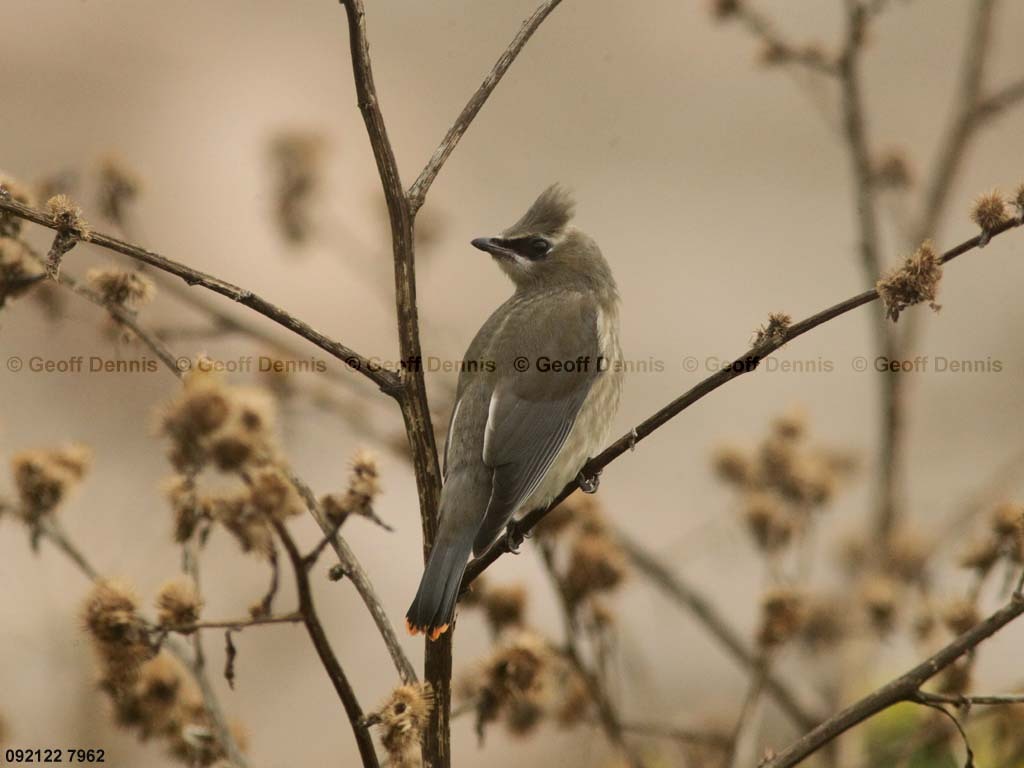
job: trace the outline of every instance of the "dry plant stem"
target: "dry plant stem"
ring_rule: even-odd
[[[760,768],[786,768],[797,765],[843,733],[872,716],[899,702],[920,700],[920,686],[989,637],[1024,613],[1024,596],[1017,590],[1006,605],[960,636],[932,656],[897,678],[833,716],[763,764]]]
[[[413,214],[402,183],[375,89],[365,24],[365,12],[362,0],[343,0],[347,18],[353,74],[358,101],[377,166],[386,201],[392,238],[399,343],[401,360],[421,359],[416,298]],[[433,546],[438,524],[438,505],[441,483],[440,470],[422,368],[413,366],[403,372],[399,399],[416,477],[423,534],[424,561]],[[450,723],[453,628],[436,641],[425,640],[425,677],[434,692],[434,703],[423,739],[423,761],[427,768],[447,768],[450,764]]]
[[[763,690],[770,671],[770,659],[767,651],[761,651],[755,661],[755,665],[751,671],[749,686],[734,728],[726,765],[739,768],[743,765],[742,760],[751,747],[756,747],[757,735],[757,712]]]
[[[299,623],[303,621],[301,613],[297,611],[287,614],[254,618],[243,618],[231,620],[206,620],[184,625],[161,626],[160,629],[167,632],[182,633],[190,633],[198,630],[211,629],[229,629],[233,631],[240,631],[249,627],[278,624]]]
[[[298,596],[300,613],[314,647],[345,709],[355,737],[364,768],[379,768],[379,763],[368,727],[363,720],[363,712],[349,681],[335,655],[316,612],[308,573],[302,556],[284,524],[275,520],[273,525],[287,553],[293,568]]]
[[[878,217],[874,197],[872,154],[868,144],[859,66],[867,22],[866,10],[859,0],[846,0],[846,39],[838,63],[844,134],[852,166],[859,237],[858,247],[866,283],[871,286],[880,278],[882,271]],[[878,379],[881,387],[882,417],[874,530],[884,538],[888,537],[895,524],[898,514],[898,492],[901,485],[903,421],[901,376],[883,376]],[[888,359],[898,359],[897,332],[880,312],[873,318],[878,354]]]
[[[330,339],[304,322],[252,292],[138,246],[98,232],[92,232],[89,237],[89,243],[124,255],[178,277],[191,286],[198,285],[231,299],[259,313],[283,326],[342,361],[377,384],[383,392],[395,397],[400,384],[399,378],[390,372],[376,369],[368,360],[340,342]],[[60,226],[53,216],[0,196],[0,209],[24,219],[59,232]]]
[[[615,707],[597,675],[587,667],[580,652],[577,640],[580,631],[576,616],[576,607],[568,594],[555,566],[552,548],[547,544],[541,544],[540,551],[543,564],[558,597],[565,627],[565,646],[562,652],[583,679],[598,712],[598,720],[608,739],[622,754],[623,758],[634,768],[642,768],[643,762],[624,738],[624,732]]]
[[[419,210],[430,187],[444,164],[490,95],[529,40],[551,12],[560,4],[561,0],[545,0],[523,24],[511,42],[501,55],[480,86],[467,103],[408,192],[409,207],[413,216]]]
[[[590,478],[597,474],[613,461],[634,448],[641,441],[692,405],[728,382],[756,369],[757,363],[791,341],[819,326],[862,306],[879,300],[877,289],[871,289],[833,305],[789,326],[776,336],[753,346],[731,364],[724,367],[705,379],[646,419],[613,443],[584,466],[582,474]],[[580,487],[577,480],[568,484],[548,507],[531,511],[515,524],[512,536],[502,536],[479,557],[470,562],[462,583],[463,590],[496,560],[509,551],[509,544],[520,545],[523,538],[554,508]],[[962,255],[977,248],[986,238],[978,234],[942,254],[940,261],[945,264]],[[1021,221],[1010,219],[986,235],[993,238],[1022,225]]]
[[[620,531],[615,531],[615,539],[635,569],[693,615],[723,647],[732,656],[746,669],[756,675],[758,657],[746,644],[737,631],[732,628],[707,599],[656,557]],[[766,691],[800,731],[805,731],[814,727],[821,719],[810,714],[786,684],[767,669],[764,684]]]
[[[221,707],[218,696],[198,659],[187,651],[177,642],[167,638],[163,645],[187,668],[199,687],[203,699],[204,707],[210,716],[219,742],[224,748],[230,760],[236,768],[247,768],[248,762],[235,741]],[[47,520],[40,523],[39,535],[49,540],[68,557],[91,582],[99,581],[102,577],[85,556],[70,539],[55,520]]]
[[[985,706],[997,706],[1024,703],[1024,694],[984,695],[963,695],[930,693],[921,691],[917,693],[917,698],[925,702],[944,704],[952,704],[959,707],[980,705]]]
[[[379,631],[403,683],[410,684],[417,682],[417,677],[413,667],[400,644],[388,617],[368,575],[342,535],[339,533],[332,537],[330,543],[346,576],[356,589]],[[335,527],[325,516],[309,486],[292,472],[288,478],[302,497],[309,511],[326,537]]]

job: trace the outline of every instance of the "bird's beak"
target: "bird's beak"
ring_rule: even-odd
[[[486,237],[484,238],[476,238],[471,241],[471,245],[478,249],[489,253],[496,258],[503,259],[509,259],[514,258],[514,253],[507,247],[506,243],[503,239],[495,237]]]

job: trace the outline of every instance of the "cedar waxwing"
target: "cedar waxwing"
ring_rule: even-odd
[[[514,515],[548,505],[569,481],[577,478],[586,461],[604,447],[619,400],[622,368],[618,332],[618,293],[611,271],[594,240],[570,224],[574,207],[570,195],[556,184],[544,191],[521,219],[497,237],[473,239],[472,245],[490,254],[515,285],[515,292],[480,328],[464,356],[444,451],[439,531],[414,601],[406,614],[410,633],[423,631],[435,640],[453,620],[462,579],[471,550],[477,556],[491,544]]]

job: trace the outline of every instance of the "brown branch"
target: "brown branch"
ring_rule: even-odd
[[[400,644],[388,617],[368,575],[342,535],[338,533],[330,538],[330,543],[336,554],[343,574],[350,579],[364,603],[379,631],[403,683],[410,684],[417,682],[417,677],[413,667]],[[310,513],[326,537],[334,530],[335,526],[324,514],[310,487],[293,473],[289,473],[290,481],[302,497]]]
[[[90,232],[88,243],[119,253],[178,277],[191,286],[198,285],[231,299],[278,323],[342,361],[378,385],[383,392],[395,398],[401,383],[399,377],[372,364],[369,360],[343,344],[328,338],[304,322],[252,292],[138,246],[98,232]],[[0,196],[0,210],[59,232],[62,226],[54,216],[19,203],[5,196]]]
[[[1017,590],[1007,604],[933,655],[907,672],[836,714],[763,764],[761,768],[789,768],[798,764],[840,735],[863,721],[897,703],[918,700],[921,695],[919,687],[989,637],[1024,613],[1024,596]]]
[[[502,78],[535,32],[553,10],[560,4],[561,0],[545,0],[523,24],[511,42],[501,55],[480,86],[467,103],[408,192],[409,207],[413,216],[419,210],[432,183],[464,134]]]
[[[879,300],[878,290],[871,289],[840,302],[787,327],[776,335],[754,345],[730,365],[723,367],[659,410],[614,442],[585,465],[581,474],[592,478],[617,458],[630,451],[641,441],[692,405],[728,382],[756,369],[760,361],[793,340],[819,326],[862,306]],[[578,481],[571,481],[547,507],[533,510],[512,526],[509,536],[502,536],[481,555],[469,563],[462,584],[463,591],[488,567],[500,557],[522,543],[522,539],[554,508],[580,487]],[[944,253],[939,260],[944,264],[978,247],[989,239],[1020,226],[1023,222],[1011,218],[992,232],[970,238]]]
[[[355,737],[364,768],[380,768],[370,732],[363,719],[363,712],[353,689],[331,646],[317,614],[307,571],[301,553],[282,522],[274,520],[273,525],[287,553],[293,568],[298,596],[300,613],[314,647],[344,707]]]
[[[617,542],[635,569],[693,615],[740,665],[752,672],[757,668],[758,662],[757,656],[707,599],[657,558],[619,530],[614,535]],[[800,731],[805,731],[814,727],[822,719],[811,714],[799,701],[798,697],[774,674],[769,671],[764,681],[766,691]]]
[[[417,360],[422,358],[419,334],[416,294],[413,226],[414,216],[403,186],[376,93],[366,33],[364,0],[341,0],[346,12],[353,74],[358,101],[378,170],[388,210],[394,264],[396,308],[400,352],[402,360]],[[424,562],[432,549],[438,526],[438,505],[441,484],[440,469],[422,367],[413,366],[404,371],[400,379],[402,387],[399,399],[414,467],[421,515]],[[434,704],[424,736],[423,762],[428,768],[447,768],[450,764],[450,729],[452,646],[452,630],[435,642],[425,641],[425,676],[434,693]]]
[[[1003,111],[1024,101],[1024,79],[1017,81],[994,92],[976,103],[974,119],[977,123],[982,123],[997,116]]]
[[[291,613],[279,615],[262,617],[219,620],[205,620],[183,625],[159,625],[158,629],[164,632],[169,632],[186,634],[205,629],[229,629],[233,631],[240,631],[249,627],[278,624],[299,623],[303,621],[301,613],[297,611]]]

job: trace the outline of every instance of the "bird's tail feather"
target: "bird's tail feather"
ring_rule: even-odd
[[[453,532],[450,537],[440,536],[433,547],[416,595],[406,615],[407,628],[414,634],[422,631],[435,640],[447,630],[453,619],[462,579],[471,549],[475,530],[465,529]]]

